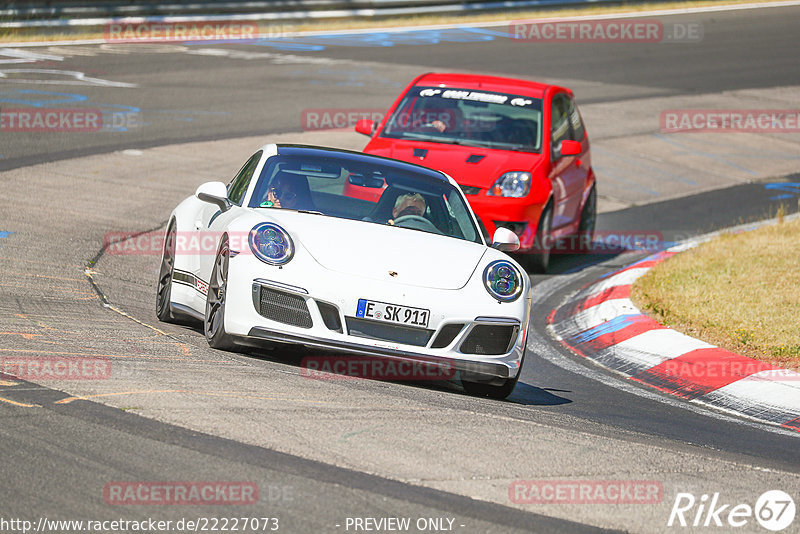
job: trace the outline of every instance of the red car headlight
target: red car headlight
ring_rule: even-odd
[[[488,189],[487,195],[492,196],[512,197],[517,198],[526,196],[530,190],[532,179],[531,172],[513,171],[504,174],[497,180],[493,186]]]

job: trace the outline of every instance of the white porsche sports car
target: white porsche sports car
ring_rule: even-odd
[[[381,157],[327,148],[269,143],[255,153],[227,186],[221,182],[207,182],[175,208],[168,222],[157,288],[157,314],[161,321],[195,319],[203,322],[206,337],[211,347],[230,350],[239,345],[289,343],[400,362],[430,362],[456,369],[467,393],[505,399],[515,387],[524,361],[532,285],[524,270],[504,252],[520,247],[515,233],[500,227],[489,244],[482,233],[476,218],[455,181],[441,172]],[[349,193],[350,185],[372,188],[368,199]]]

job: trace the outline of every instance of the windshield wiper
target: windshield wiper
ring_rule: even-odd
[[[447,138],[431,137],[423,134],[405,133],[402,138],[405,139],[407,138],[412,139],[428,142],[447,144],[463,145],[464,144],[462,140],[451,138]]]
[[[515,144],[499,142],[474,140],[472,146],[494,149],[503,150],[538,153],[538,152],[533,146],[522,144]]]
[[[532,147],[528,145],[524,145],[520,144],[518,145],[514,145],[510,147],[506,148],[508,150],[522,152],[528,152],[537,153],[539,152]]]

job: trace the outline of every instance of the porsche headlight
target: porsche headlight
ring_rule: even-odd
[[[487,192],[488,195],[493,196],[513,197],[517,198],[526,196],[530,190],[532,178],[530,172],[514,171],[503,174]]]
[[[521,294],[523,286],[523,281],[522,276],[514,265],[505,260],[498,260],[489,264],[484,271],[483,277],[484,285],[491,296],[502,302],[510,302],[516,300]]]
[[[250,231],[249,238],[249,244],[252,251],[260,260],[273,265],[281,265],[287,263],[292,259],[294,252],[294,245],[289,235],[284,229],[277,225],[272,223],[262,223],[257,225]]]

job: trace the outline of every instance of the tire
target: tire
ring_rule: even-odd
[[[522,362],[516,376],[505,380],[503,384],[495,385],[485,383],[466,381],[462,379],[462,386],[467,393],[474,396],[482,397],[486,397],[498,400],[504,400],[513,392],[521,375],[522,367],[524,363],[526,350],[523,353]]]
[[[551,243],[552,220],[552,208],[549,203],[543,211],[540,217],[535,240],[534,248],[537,252],[524,255],[524,265],[532,272],[541,274],[546,273],[549,266],[550,260],[552,241]]]
[[[597,198],[595,185],[593,185],[582,210],[581,214],[578,231],[576,235],[578,244],[578,253],[586,253],[591,252],[597,217]]]
[[[209,345],[213,348],[223,350],[231,350],[236,347],[232,337],[225,330],[224,323],[227,292],[228,269],[230,256],[229,244],[226,235],[221,242],[216,256],[208,289],[206,304],[204,326],[205,336]]]
[[[467,393],[473,396],[482,397],[486,397],[498,400],[503,400],[507,398],[514,389],[518,381],[519,373],[518,376],[512,379],[508,379],[501,385],[495,385],[477,382],[462,381],[462,386]]]
[[[171,300],[171,292],[174,269],[175,255],[175,242],[176,234],[175,221],[172,220],[167,230],[159,273],[156,298],[156,315],[160,321],[173,323],[177,322],[172,309]]]

